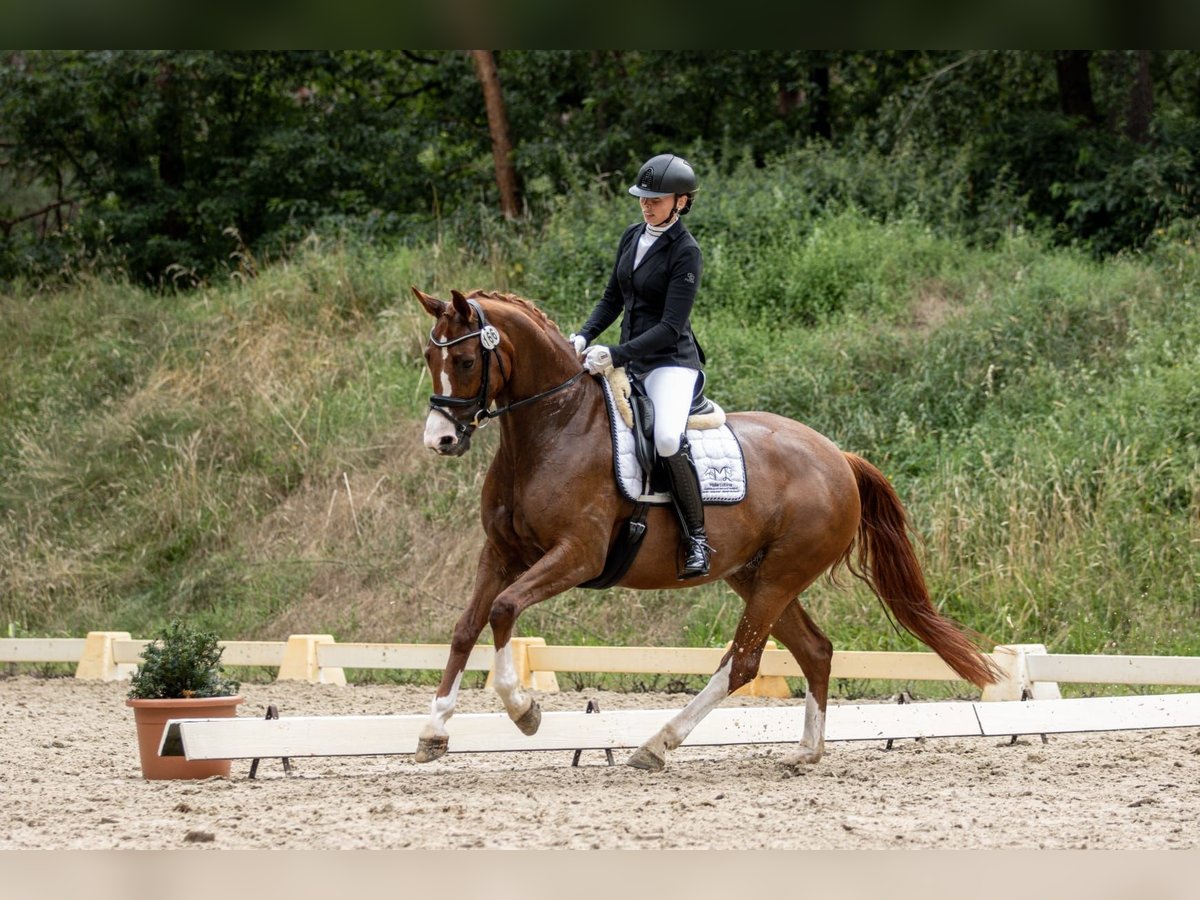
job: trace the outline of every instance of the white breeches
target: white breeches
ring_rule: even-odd
[[[657,451],[660,456],[671,456],[679,451],[681,438],[685,430],[698,374],[695,369],[672,366],[656,368],[642,376],[642,381],[654,407],[654,437]]]

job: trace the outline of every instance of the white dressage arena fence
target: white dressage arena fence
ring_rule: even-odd
[[[992,656],[1005,677],[984,691],[979,702],[930,702],[899,704],[833,704],[828,709],[826,741],[838,741],[1063,733],[1200,726],[1200,693],[1142,694],[1133,696],[1062,699],[1059,684],[1200,686],[1200,657],[1050,654],[1037,643],[997,646]],[[427,715],[240,719],[175,721],[164,735],[164,752],[193,759],[367,755],[411,753]],[[677,710],[624,710],[591,715],[580,712],[546,712],[537,735],[525,737],[501,714],[459,714],[452,719],[451,752],[494,752],[633,748],[661,727]],[[449,645],[339,643],[329,634],[303,634],[281,641],[223,641],[223,662],[229,665],[276,667],[278,679],[345,685],[345,669],[439,670],[447,661]],[[556,672],[710,675],[718,666],[725,648],[547,646],[543,638],[514,638],[513,661],[523,686],[540,691],[558,691]],[[75,662],[77,678],[116,680],[130,677],[148,640],[134,640],[126,632],[92,632],[84,639],[0,639],[0,663]],[[796,743],[802,733],[804,709],[795,707],[719,708],[706,718],[685,743],[689,745]],[[960,680],[933,652],[834,652],[832,678],[905,682]],[[785,678],[803,677],[791,654],[770,644],[764,652],[758,677],[739,693],[755,696],[792,696]],[[467,670],[491,672],[494,649],[480,644],[470,654]]]
[[[827,710],[826,741],[848,741],[997,736],[1200,726],[1200,694],[1170,694],[1151,696],[1064,699],[1009,703],[941,702],[902,704],[831,704]],[[278,718],[187,719],[168,722],[160,753],[195,759],[249,759],[412,754],[428,715]],[[504,713],[459,714],[450,719],[450,752],[499,752],[633,749],[664,726],[679,710],[624,710],[595,714],[580,712],[544,712],[537,734],[522,735]],[[702,720],[684,742],[684,746],[796,744],[802,736],[805,710],[800,704],[792,707],[717,708]]]
[[[982,700],[1056,699],[1060,683],[1183,686],[1200,686],[1200,657],[1050,654],[1039,644],[1015,644],[997,647],[992,656],[1005,675],[1001,683],[985,690]],[[302,680],[316,683],[345,684],[344,669],[440,670],[448,659],[449,645],[360,643],[339,643],[329,634],[300,634],[283,641],[221,641],[223,664],[277,668],[277,680]],[[675,675],[710,675],[717,669],[725,648],[550,646],[541,638],[529,637],[512,639],[514,662],[523,687],[544,691],[558,690],[556,672],[623,673]],[[0,638],[0,663],[76,663],[76,678],[120,680],[131,676],[148,641],[132,639],[127,632],[90,632],[86,638]],[[955,681],[959,678],[935,653],[834,651],[831,674],[834,679],[899,681]],[[770,644],[763,654],[759,675],[743,692],[760,696],[792,696],[783,678],[803,676],[791,654]],[[470,671],[490,672],[495,651],[490,646],[478,645],[471,653],[466,668]]]

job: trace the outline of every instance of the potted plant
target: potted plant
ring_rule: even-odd
[[[166,722],[173,718],[232,718],[243,698],[238,695],[239,683],[225,677],[220,664],[222,651],[214,634],[195,630],[178,621],[173,621],[142,651],[142,661],[132,677],[126,705],[133,708],[137,730],[142,771],[146,779],[196,779],[214,776],[229,777],[230,760],[187,760],[181,757],[160,757],[158,752]]]

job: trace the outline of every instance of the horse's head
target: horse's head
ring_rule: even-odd
[[[435,320],[424,355],[431,374],[435,392],[431,398],[424,436],[425,446],[443,455],[459,456],[469,450],[471,434],[485,419],[486,410],[505,379],[505,366],[499,352],[500,334],[488,321],[481,305],[454,289],[451,302],[438,299],[413,288],[413,292],[424,308]]]
[[[444,455],[460,456],[467,451],[473,430],[493,418],[543,403],[538,415],[523,417],[522,429],[544,424],[541,414],[556,407],[545,403],[578,383],[585,373],[573,349],[550,319],[530,301],[511,295],[476,290],[467,295],[452,290],[452,301],[443,301],[412,288],[425,310],[435,319],[425,354],[436,393],[431,396],[424,441],[426,446]],[[519,347],[521,366],[516,365]],[[490,408],[494,399],[498,407]]]

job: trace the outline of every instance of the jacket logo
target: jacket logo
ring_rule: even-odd
[[[694,273],[688,272],[684,277],[685,281],[690,284],[694,284],[696,279]]]

